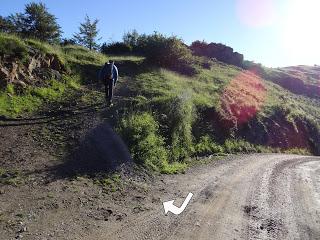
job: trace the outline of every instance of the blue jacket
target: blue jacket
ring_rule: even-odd
[[[114,83],[115,85],[117,81],[119,76],[118,72],[118,68],[114,65],[113,66],[113,77]],[[105,79],[106,73],[106,66],[105,64],[101,70],[100,69],[99,76],[99,80],[102,81],[103,81],[104,77]]]

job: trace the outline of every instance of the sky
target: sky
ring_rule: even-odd
[[[271,67],[280,67],[296,65],[320,65],[320,17],[318,13],[320,6],[320,0],[157,0],[89,0],[43,0],[50,12],[54,14],[63,32],[63,37],[70,38],[78,30],[79,24],[83,21],[86,14],[93,19],[99,19],[99,25],[101,42],[108,42],[121,40],[125,32],[135,29],[140,33],[151,33],[155,31],[168,35],[175,35],[181,38],[188,44],[196,40],[202,40],[226,44],[244,55],[244,58]],[[25,3],[41,1],[19,0],[1,0],[0,15],[7,16],[12,13],[23,12]]]

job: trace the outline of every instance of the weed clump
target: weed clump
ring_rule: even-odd
[[[161,171],[167,161],[168,154],[164,146],[164,139],[158,133],[159,125],[151,114],[146,112],[141,114],[135,113],[124,118],[121,121],[118,128],[118,131],[124,140],[127,144],[129,148],[133,158],[138,164],[143,164],[148,167],[154,170]]]
[[[195,146],[195,155],[200,156],[204,156],[212,154],[219,154],[224,152],[224,150],[223,146],[220,145],[213,141],[213,140],[210,136],[206,135],[205,136],[201,136],[199,141]]]
[[[182,161],[190,156],[190,155],[194,150],[193,144],[192,125],[194,121],[195,115],[194,111],[194,107],[191,94],[187,92],[182,94],[174,97],[170,100],[168,115],[170,132],[171,132],[171,158],[175,161]]]

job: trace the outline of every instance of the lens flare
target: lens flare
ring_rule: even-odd
[[[258,113],[265,102],[266,97],[267,93],[264,85],[261,78],[253,71],[243,71],[234,78],[227,86],[224,90],[220,100],[221,104],[221,113],[225,127],[230,128],[237,128],[242,125],[246,123],[251,119]]]
[[[243,24],[250,27],[262,27],[270,25],[274,22],[276,14],[274,0],[237,0],[236,5],[236,9],[238,17],[242,24]]]

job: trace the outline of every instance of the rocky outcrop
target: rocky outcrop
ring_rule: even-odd
[[[199,56],[203,56],[211,58],[214,58],[222,62],[223,62],[237,66],[242,67],[244,58],[242,54],[235,52],[232,48],[220,43],[211,43],[209,44],[205,42],[196,41],[195,40],[190,47],[194,54]]]
[[[24,88],[29,85],[35,85],[39,86],[44,85],[46,80],[55,79],[60,80],[62,76],[61,75],[65,70],[64,66],[57,56],[54,54],[44,54],[37,50],[33,49],[29,49],[29,54],[27,60],[23,61],[19,59],[5,58],[6,57],[0,58],[0,88],[5,88],[9,84],[13,84],[20,87]]]

